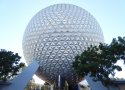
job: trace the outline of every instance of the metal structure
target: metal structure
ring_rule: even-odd
[[[0,84],[0,90],[24,90],[25,86],[27,85],[29,81],[35,73],[39,67],[38,63],[35,61],[33,61],[29,66],[24,69],[24,71],[13,80],[11,82],[7,83]],[[96,82],[93,81],[91,77],[87,76],[85,77],[89,84],[89,85],[92,89],[93,90],[108,90],[106,89],[111,90],[119,90],[118,86],[116,85],[117,86],[113,85],[110,85],[106,87],[102,85],[102,83],[100,81]],[[61,80],[61,77],[59,76],[58,81],[57,85],[58,83],[57,90],[63,90],[63,88],[59,85],[61,85],[61,81],[64,79]],[[52,86],[51,90],[54,90]],[[81,90],[80,87],[79,89]],[[71,90],[70,88],[69,90]]]
[[[84,51],[88,46],[93,45],[97,45],[101,42],[104,42],[104,38],[100,26],[96,20],[90,13],[83,9],[77,6],[69,4],[55,4],[43,9],[36,14],[31,20],[27,26],[24,34],[23,41],[23,50],[24,56],[28,64],[29,64],[34,60],[36,60],[40,66],[40,67],[36,75],[46,81],[50,83],[53,83],[56,79],[57,81],[58,76],[65,77],[65,79],[69,84],[73,85],[77,83],[81,80],[72,67],[72,62],[74,61],[74,57],[78,54]]]

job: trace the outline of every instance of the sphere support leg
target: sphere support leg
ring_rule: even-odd
[[[35,60],[30,64],[30,65],[23,70],[21,74],[20,74],[13,80],[12,81],[9,85],[2,85],[2,87],[0,87],[0,90],[24,90],[25,86],[27,85],[29,81],[35,73],[37,70],[39,66]]]

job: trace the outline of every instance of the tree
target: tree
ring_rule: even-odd
[[[115,74],[115,70],[120,71],[123,69],[118,65],[116,64],[118,60],[124,60],[124,64],[125,62],[125,37],[121,38],[123,37],[118,37],[118,39],[114,38],[110,44],[108,44],[110,45],[101,43],[97,46],[92,46],[92,45],[85,50],[81,54],[76,56],[75,59],[74,63],[73,61],[73,66],[76,71],[79,74],[77,75],[85,76],[90,75],[90,77],[92,77],[94,81],[100,81],[104,84],[106,85],[107,84],[111,83],[111,78],[108,76],[110,75],[114,76]]]
[[[0,52],[0,80],[5,81],[12,79],[17,75],[19,75],[17,74],[21,71],[19,70],[25,66],[25,64],[21,62],[20,61],[21,57],[16,53],[10,52],[12,51],[7,51],[3,49],[1,49]]]

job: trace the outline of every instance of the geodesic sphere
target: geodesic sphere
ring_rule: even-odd
[[[100,27],[98,23],[95,19],[90,13],[83,9],[77,6],[69,4],[55,4],[43,9],[36,14],[31,20],[26,28],[23,39],[23,50],[24,56],[28,64],[29,64],[33,61],[31,60],[36,60],[40,66],[38,71],[37,72],[37,76],[38,76],[44,80],[49,82],[52,83],[57,80],[57,79],[59,75],[67,80],[70,84],[74,84],[80,81],[80,79],[72,67],[72,62],[74,61],[74,57],[84,51],[88,46],[93,45],[98,45],[99,43],[104,41],[103,34]]]

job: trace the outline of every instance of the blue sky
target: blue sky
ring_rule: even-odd
[[[76,5],[81,7],[87,10],[88,11],[96,18],[100,25],[103,31],[105,40],[105,43],[110,43],[113,37],[114,38],[120,36],[125,36],[125,0],[0,0],[0,44],[1,42],[0,47],[2,49],[10,50],[19,53],[20,56],[22,56],[22,61],[24,61],[23,55],[22,52],[22,39],[24,31],[28,23],[33,16],[40,10],[50,5],[56,4],[59,3],[67,3]]]

